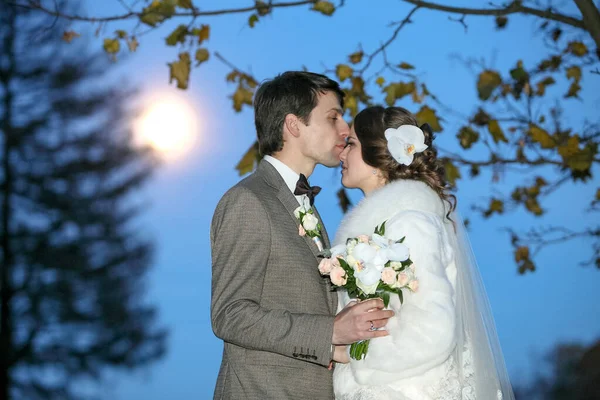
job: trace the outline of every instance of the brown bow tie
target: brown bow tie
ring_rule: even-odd
[[[318,186],[310,186],[307,179],[305,175],[301,174],[296,184],[296,187],[294,193],[296,195],[306,195],[309,199],[311,207],[314,203],[314,198],[322,189]]]

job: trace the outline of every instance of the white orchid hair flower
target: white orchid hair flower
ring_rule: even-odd
[[[414,158],[414,154],[422,152],[429,147],[425,144],[425,137],[422,129],[413,125],[402,125],[397,128],[390,128],[386,129],[385,134],[388,143],[387,146],[393,158],[399,163],[407,166],[411,164]]]

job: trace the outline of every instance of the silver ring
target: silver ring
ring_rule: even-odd
[[[369,331],[375,331],[376,329],[374,325],[373,321],[368,321],[370,322],[370,326]]]

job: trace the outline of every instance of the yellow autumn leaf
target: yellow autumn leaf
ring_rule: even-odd
[[[572,54],[579,57],[585,56],[588,52],[588,50],[585,44],[581,42],[577,41],[573,41],[568,44],[567,50]]]
[[[418,121],[420,125],[425,123],[429,124],[434,132],[441,132],[443,128],[441,127],[440,122],[440,118],[436,114],[435,110],[426,105],[421,107],[421,109],[414,115]]]
[[[415,89],[415,82],[410,82],[406,83],[402,82],[394,83],[387,85],[383,90],[387,95],[385,99],[386,103],[390,106],[392,106],[395,104],[396,100],[400,99],[405,96],[412,93]]]
[[[178,43],[185,43],[186,36],[188,35],[188,27],[185,25],[181,24],[174,30],[169,35],[165,40],[167,45],[170,46],[174,46]]]
[[[490,120],[488,124],[488,130],[492,137],[495,143],[497,143],[501,141],[507,143],[508,141],[505,136],[497,120]]]
[[[347,95],[344,99],[344,105],[345,109],[349,110],[351,117],[355,117],[358,112],[358,103],[356,97],[351,95]]]
[[[581,87],[577,81],[573,81],[575,82],[572,82],[567,93],[566,93],[564,97],[567,98],[574,97],[578,97],[578,94],[581,89]]]
[[[521,246],[516,249],[514,254],[515,260],[517,263],[521,261],[523,261],[529,259],[529,248],[526,246]]]
[[[555,84],[556,82],[554,78],[549,76],[545,78],[541,81],[536,84],[537,88],[536,93],[539,96],[543,96],[545,93],[546,87],[550,85]]]
[[[253,171],[255,165],[260,159],[258,148],[258,144],[256,141],[241,158],[241,159],[235,167],[239,174],[239,176],[242,176]]]
[[[264,16],[270,13],[271,9],[270,4],[260,0],[256,0],[255,2],[255,6],[259,16]]]
[[[544,71],[549,69],[552,71],[556,71],[560,66],[562,62],[562,57],[556,55],[546,60],[543,60],[538,66],[539,71]]]
[[[198,48],[195,54],[196,66],[198,66],[202,63],[208,60],[210,55],[209,54],[208,50],[204,48]]]
[[[578,81],[580,81],[582,75],[581,68],[578,66],[570,66],[566,71],[566,76],[568,79],[572,79],[577,82]]]
[[[380,87],[382,87],[385,82],[385,78],[380,76],[375,80],[376,84]]]
[[[258,21],[259,19],[257,15],[256,14],[252,14],[249,18],[248,21],[249,26],[252,28],[253,28]]]
[[[120,48],[120,43],[118,39],[110,39],[106,38],[108,39],[104,39],[103,46],[105,52],[109,54],[113,54],[113,55],[119,52]]]
[[[456,180],[460,178],[461,177],[460,170],[448,159],[446,159],[444,163],[445,177],[449,184],[453,186],[456,186]]]
[[[411,70],[415,68],[414,66],[408,63],[404,62],[403,62],[398,65],[398,66],[400,69],[409,70]]]
[[[179,54],[179,60],[175,62],[168,64],[170,71],[170,75],[169,84],[175,79],[177,82],[177,87],[180,89],[187,89],[189,81],[189,77],[191,65],[191,61],[190,56],[188,52],[184,52]]]
[[[504,202],[501,200],[494,198],[490,199],[490,204],[488,208],[483,214],[483,216],[487,218],[494,214],[494,213],[501,214],[504,212]]]
[[[564,159],[568,167],[574,171],[586,171],[590,169],[596,153],[596,150],[593,145],[588,143],[583,149],[579,150],[575,153]]]
[[[73,39],[81,36],[80,34],[76,32],[71,30],[72,31],[66,31],[63,33],[62,40],[70,44]]]
[[[139,45],[139,43],[136,37],[134,36],[127,41],[127,44],[130,52],[135,52],[137,49]]]
[[[192,9],[193,7],[192,0],[177,0],[177,6],[181,8],[188,9]]]
[[[525,205],[526,209],[536,216],[541,216],[544,212],[540,205],[536,197],[530,197],[525,201]]]
[[[483,109],[479,108],[477,113],[472,117],[471,122],[478,126],[487,126],[491,118]]]
[[[353,64],[357,64],[361,62],[364,54],[362,50],[353,53],[349,55],[349,61]]]
[[[556,147],[557,145],[556,141],[553,135],[550,134],[545,130],[535,125],[529,127],[528,133],[534,141],[540,144],[541,148],[546,149],[551,149]]]
[[[343,82],[344,81],[352,76],[353,72],[353,70],[350,66],[343,64],[338,64],[336,68],[336,75],[338,76],[339,80]]]
[[[484,70],[479,76],[477,87],[479,98],[482,100],[488,100],[491,96],[494,90],[501,85],[502,79],[499,73],[495,71],[491,70]]]
[[[531,125],[529,128],[528,133],[534,142],[538,142],[543,149],[548,149],[556,147],[556,143],[554,139],[548,132],[541,128],[536,125]]]
[[[580,151],[579,142],[579,137],[576,135],[569,137],[566,143],[558,147],[558,152],[564,160],[576,154]]]
[[[171,17],[172,17],[175,12],[175,3],[168,1],[160,1],[154,0],[148,7],[144,8],[139,16],[141,22],[154,27]]]
[[[198,38],[198,44],[202,44],[204,41],[209,39],[210,33],[210,26],[208,25],[202,24],[204,25],[201,25],[200,29],[197,30],[196,35]]]
[[[328,1],[316,1],[314,4],[312,9],[321,13],[325,15],[330,16],[334,13],[335,9],[335,8],[334,4]]]
[[[459,140],[459,142],[462,148],[467,149],[471,148],[473,144],[477,142],[479,138],[479,133],[468,126],[463,126],[460,130],[456,136]]]
[[[233,107],[236,112],[241,112],[242,108],[244,104],[252,106],[252,102],[253,94],[251,91],[240,85],[231,97],[233,101]]]

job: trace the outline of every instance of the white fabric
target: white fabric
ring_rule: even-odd
[[[479,388],[477,376],[496,377],[493,360],[484,365],[478,357],[475,369],[473,358],[473,347],[469,340],[471,328],[462,324],[467,312],[462,308],[465,283],[459,280],[464,279],[463,251],[457,252],[457,239],[453,224],[445,217],[446,209],[439,196],[424,183],[415,181],[395,181],[372,193],[360,202],[344,219],[336,235],[334,245],[344,243],[346,238],[364,234],[371,234],[376,226],[386,221],[386,236],[396,240],[406,235],[404,243],[409,247],[420,285],[417,293],[404,292],[404,304],[401,305],[397,296],[392,296],[389,307],[397,314],[386,324],[389,336],[372,340],[366,358],[359,361],[353,360],[348,364],[337,364],[334,373],[334,388],[336,399],[345,400],[395,399],[402,400],[495,400],[500,386],[496,378],[491,385]],[[339,310],[350,301],[347,293],[341,291],[339,297]],[[505,399],[513,399],[509,383]],[[477,371],[480,366],[486,369],[485,374]],[[478,341],[476,346],[484,346]]]
[[[267,155],[262,158],[271,164],[277,171],[281,176],[293,195],[296,185],[300,175],[293,170],[283,162],[271,156]],[[303,205],[303,197],[306,195],[297,196],[299,195],[294,195],[298,201],[299,205]]]

